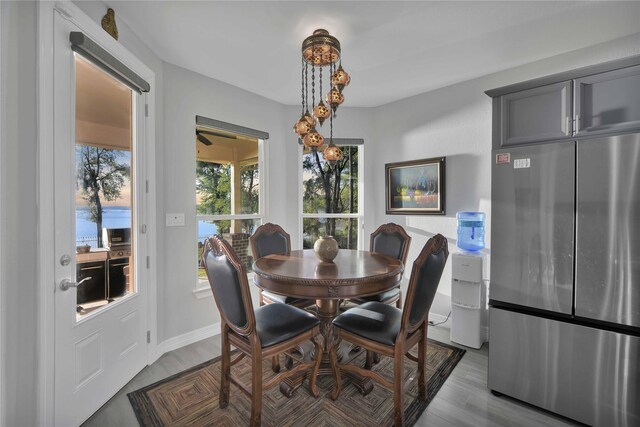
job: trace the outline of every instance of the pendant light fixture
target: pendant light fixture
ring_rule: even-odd
[[[333,143],[333,123],[338,107],[344,102],[343,89],[350,83],[350,77],[344,70],[341,64],[341,49],[339,40],[323,29],[318,29],[303,41],[301,51],[302,62],[301,81],[301,117],[294,125],[294,132],[301,138],[304,145],[315,152],[323,145],[326,139],[318,132],[317,127],[322,125],[328,118],[330,126],[330,130],[327,147],[323,151],[323,158],[332,166],[342,158],[342,150]],[[328,72],[324,73],[328,80],[329,92],[323,94],[323,71],[326,67]],[[309,73],[311,77],[311,103],[309,103]],[[318,87],[318,102],[316,105],[316,83]]]

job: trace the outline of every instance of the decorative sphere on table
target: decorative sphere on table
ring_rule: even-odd
[[[318,239],[314,244],[314,251],[316,255],[321,261],[328,262],[332,262],[335,257],[337,256],[339,249],[337,241],[331,236],[323,236]]]

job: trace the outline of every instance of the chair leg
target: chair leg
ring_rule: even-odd
[[[226,408],[229,402],[230,382],[230,347],[228,337],[229,328],[225,325],[222,326],[222,331],[221,335],[222,341],[221,345],[222,349],[221,368],[221,378],[219,400],[219,408]]]
[[[317,386],[317,376],[320,365],[322,358],[322,348],[318,340],[314,336],[311,339],[315,347],[315,356],[316,358],[312,372],[310,373],[309,384],[309,389],[311,393],[314,397],[319,397],[319,390]]]
[[[400,427],[404,425],[403,396],[403,377],[404,359],[403,361],[404,352],[401,345],[397,345],[394,357],[394,378],[393,387],[394,409],[394,427]]]
[[[260,289],[259,296],[259,305],[261,306],[265,305],[264,302],[263,293],[262,289]]]
[[[272,371],[275,373],[279,373],[280,371],[279,355],[276,355],[272,357]]]
[[[425,370],[426,357],[427,335],[426,324],[421,333],[421,338],[418,344],[419,345],[418,362],[418,384],[419,396],[420,400],[426,400],[427,396]]]
[[[374,352],[370,351],[371,350],[366,350],[366,359],[364,368],[368,370],[372,369],[374,357]]]
[[[285,369],[290,370],[293,368],[293,359],[287,354],[285,354]]]
[[[398,298],[396,302],[396,307],[400,309],[402,309],[402,292],[400,289],[399,293]]]
[[[330,343],[331,347],[329,354],[330,364],[332,370],[333,370],[335,382],[335,386],[334,391],[331,396],[330,396],[332,400],[337,400],[341,392],[341,381],[340,370],[337,361],[335,346]]]
[[[251,396],[252,400],[251,407],[251,419],[250,423],[251,427],[259,427],[261,423],[262,395],[262,360],[260,354],[260,348],[254,348],[252,359],[252,383]]]

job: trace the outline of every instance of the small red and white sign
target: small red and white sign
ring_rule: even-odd
[[[496,155],[496,164],[506,164],[510,163],[510,153],[502,153]]]

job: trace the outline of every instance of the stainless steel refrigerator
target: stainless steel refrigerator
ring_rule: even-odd
[[[526,145],[495,150],[492,174],[492,210],[489,371],[488,386],[492,390],[524,401],[590,425],[615,426],[640,426],[640,134],[627,134],[593,139]]]

